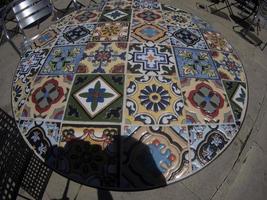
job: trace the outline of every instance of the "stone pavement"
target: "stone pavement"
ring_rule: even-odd
[[[201,17],[209,23],[218,31],[223,34],[239,53],[240,58],[243,62],[247,76],[249,88],[249,103],[246,118],[240,131],[232,143],[216,160],[199,172],[179,182],[163,188],[142,192],[111,192],[114,200],[134,200],[138,199],[155,200],[159,199],[170,200],[174,199],[181,200],[217,200],[221,199],[234,200],[245,200],[249,199],[256,200],[263,200],[267,198],[267,155],[265,155],[267,148],[267,117],[266,113],[267,109],[267,80],[265,76],[267,73],[267,47],[264,52],[250,44],[232,31],[233,22],[218,16],[209,14],[207,11],[196,8],[196,2],[207,4],[206,0],[162,0],[161,2],[180,8],[193,13],[195,15]],[[0,47],[0,107],[11,114],[11,102],[10,93],[12,78],[19,60],[19,57],[8,43],[4,43]],[[44,199],[57,199],[61,198],[66,184],[66,179],[58,174],[54,173],[49,183],[45,194]],[[71,199],[87,199],[93,200],[97,199],[97,190],[71,182],[67,197]],[[38,31],[36,28],[26,31],[30,35],[35,35],[50,24],[52,19],[50,17]],[[68,1],[57,0],[56,3],[60,6],[66,5]],[[267,31],[263,31],[259,37],[267,39]],[[15,39],[18,44],[21,36],[16,36]]]

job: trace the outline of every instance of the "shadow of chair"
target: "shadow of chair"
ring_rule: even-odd
[[[7,199],[12,200],[19,196],[28,199],[28,198],[24,196],[19,194],[19,189],[22,188],[30,195],[35,199],[41,199],[45,190],[47,184],[52,172],[50,169],[43,165],[43,164],[33,153],[27,145],[20,134],[16,126],[15,120],[2,110],[0,108],[0,199]]]

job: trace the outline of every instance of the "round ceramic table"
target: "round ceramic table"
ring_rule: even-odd
[[[167,185],[180,180],[193,174],[208,165],[228,146],[239,131],[246,112],[247,100],[247,85],[243,67],[235,51],[229,43],[205,21],[183,10],[161,4],[155,0],[114,0],[100,3],[74,12],[52,25],[38,36],[32,43],[32,49],[26,52],[20,62],[14,79],[12,95],[13,112],[22,135],[27,143],[46,164],[61,175],[85,185],[114,190],[144,190]]]

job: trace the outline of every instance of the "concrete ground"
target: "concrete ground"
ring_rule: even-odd
[[[267,48],[263,51],[247,42],[238,35],[232,31],[233,22],[218,16],[213,15],[202,9],[196,8],[196,2],[207,4],[206,0],[161,0],[161,2],[167,3],[193,13],[202,18],[212,25],[217,30],[223,34],[239,53],[240,58],[243,62],[247,76],[249,87],[249,101],[247,114],[242,127],[238,135],[233,142],[224,153],[208,166],[196,174],[184,180],[160,189],[142,192],[110,192],[114,200],[134,200],[138,199],[155,200],[159,199],[170,200],[174,199],[181,200],[217,200],[221,199],[234,200],[263,200],[267,198],[267,154],[265,154],[267,150],[267,117],[266,113],[267,109],[267,80],[265,75],[267,74]],[[19,61],[19,57],[8,43],[4,43],[0,47],[0,107],[11,114],[11,106],[10,91],[13,74]],[[66,183],[66,179],[54,172],[48,185],[43,199],[61,199]],[[69,199],[88,199],[92,200],[97,199],[97,190],[71,182],[68,194]],[[34,35],[42,30],[30,29],[27,34]],[[63,4],[67,4],[68,1],[58,0],[55,2],[60,6],[64,7]],[[266,31],[259,36],[267,41],[267,34]],[[51,22],[51,18],[49,18],[42,27],[47,27]],[[20,36],[15,36],[15,41],[20,42]]]

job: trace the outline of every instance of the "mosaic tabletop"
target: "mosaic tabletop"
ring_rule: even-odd
[[[33,41],[31,50],[27,51],[20,61],[14,80],[12,95],[13,112],[20,130],[25,140],[43,162],[61,175],[85,185],[114,190],[142,190],[164,186],[182,179],[197,172],[216,158],[231,142],[240,128],[245,115],[247,103],[247,87],[244,69],[234,49],[224,37],[203,20],[183,10],[159,3],[157,0],[115,0],[101,2],[71,13],[45,30]]]

